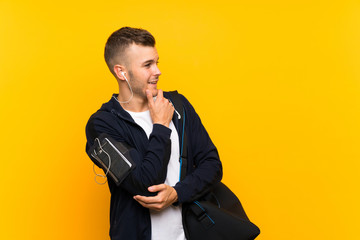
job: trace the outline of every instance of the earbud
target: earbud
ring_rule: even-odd
[[[125,75],[125,72],[121,72],[121,74],[125,79],[128,83],[128,80]]]

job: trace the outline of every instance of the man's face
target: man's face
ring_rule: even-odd
[[[126,49],[127,65],[127,78],[129,81],[133,91],[135,97],[146,98],[146,94],[145,90],[147,89],[151,90],[153,96],[157,96],[157,83],[161,74],[161,73],[157,65],[159,57],[157,51],[155,47],[151,47],[132,44]]]

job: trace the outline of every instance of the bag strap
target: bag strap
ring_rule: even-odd
[[[197,221],[201,223],[204,227],[205,229],[209,229],[211,227],[215,224],[215,221],[208,215],[206,211],[203,207],[198,201],[194,201],[194,204],[191,204],[189,207],[196,217]]]
[[[185,110],[179,95],[177,91],[172,91],[168,93],[170,93],[172,102],[174,106],[174,107],[178,112],[179,113],[182,120],[182,121],[183,122],[179,121],[179,129],[181,129],[181,133],[180,158],[179,157],[180,165],[180,177],[179,181],[183,180],[185,178],[187,169],[187,139],[185,129],[185,123],[186,117]]]

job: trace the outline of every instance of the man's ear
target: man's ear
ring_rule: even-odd
[[[125,78],[122,74],[122,72],[125,73],[126,71],[124,66],[117,64],[116,66],[115,64],[113,69],[116,76],[119,80],[125,80]]]

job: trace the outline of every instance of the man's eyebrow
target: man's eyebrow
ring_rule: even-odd
[[[147,65],[146,64],[155,62],[159,61],[159,57],[156,61],[153,59],[145,60],[147,61],[143,62],[143,65]]]

